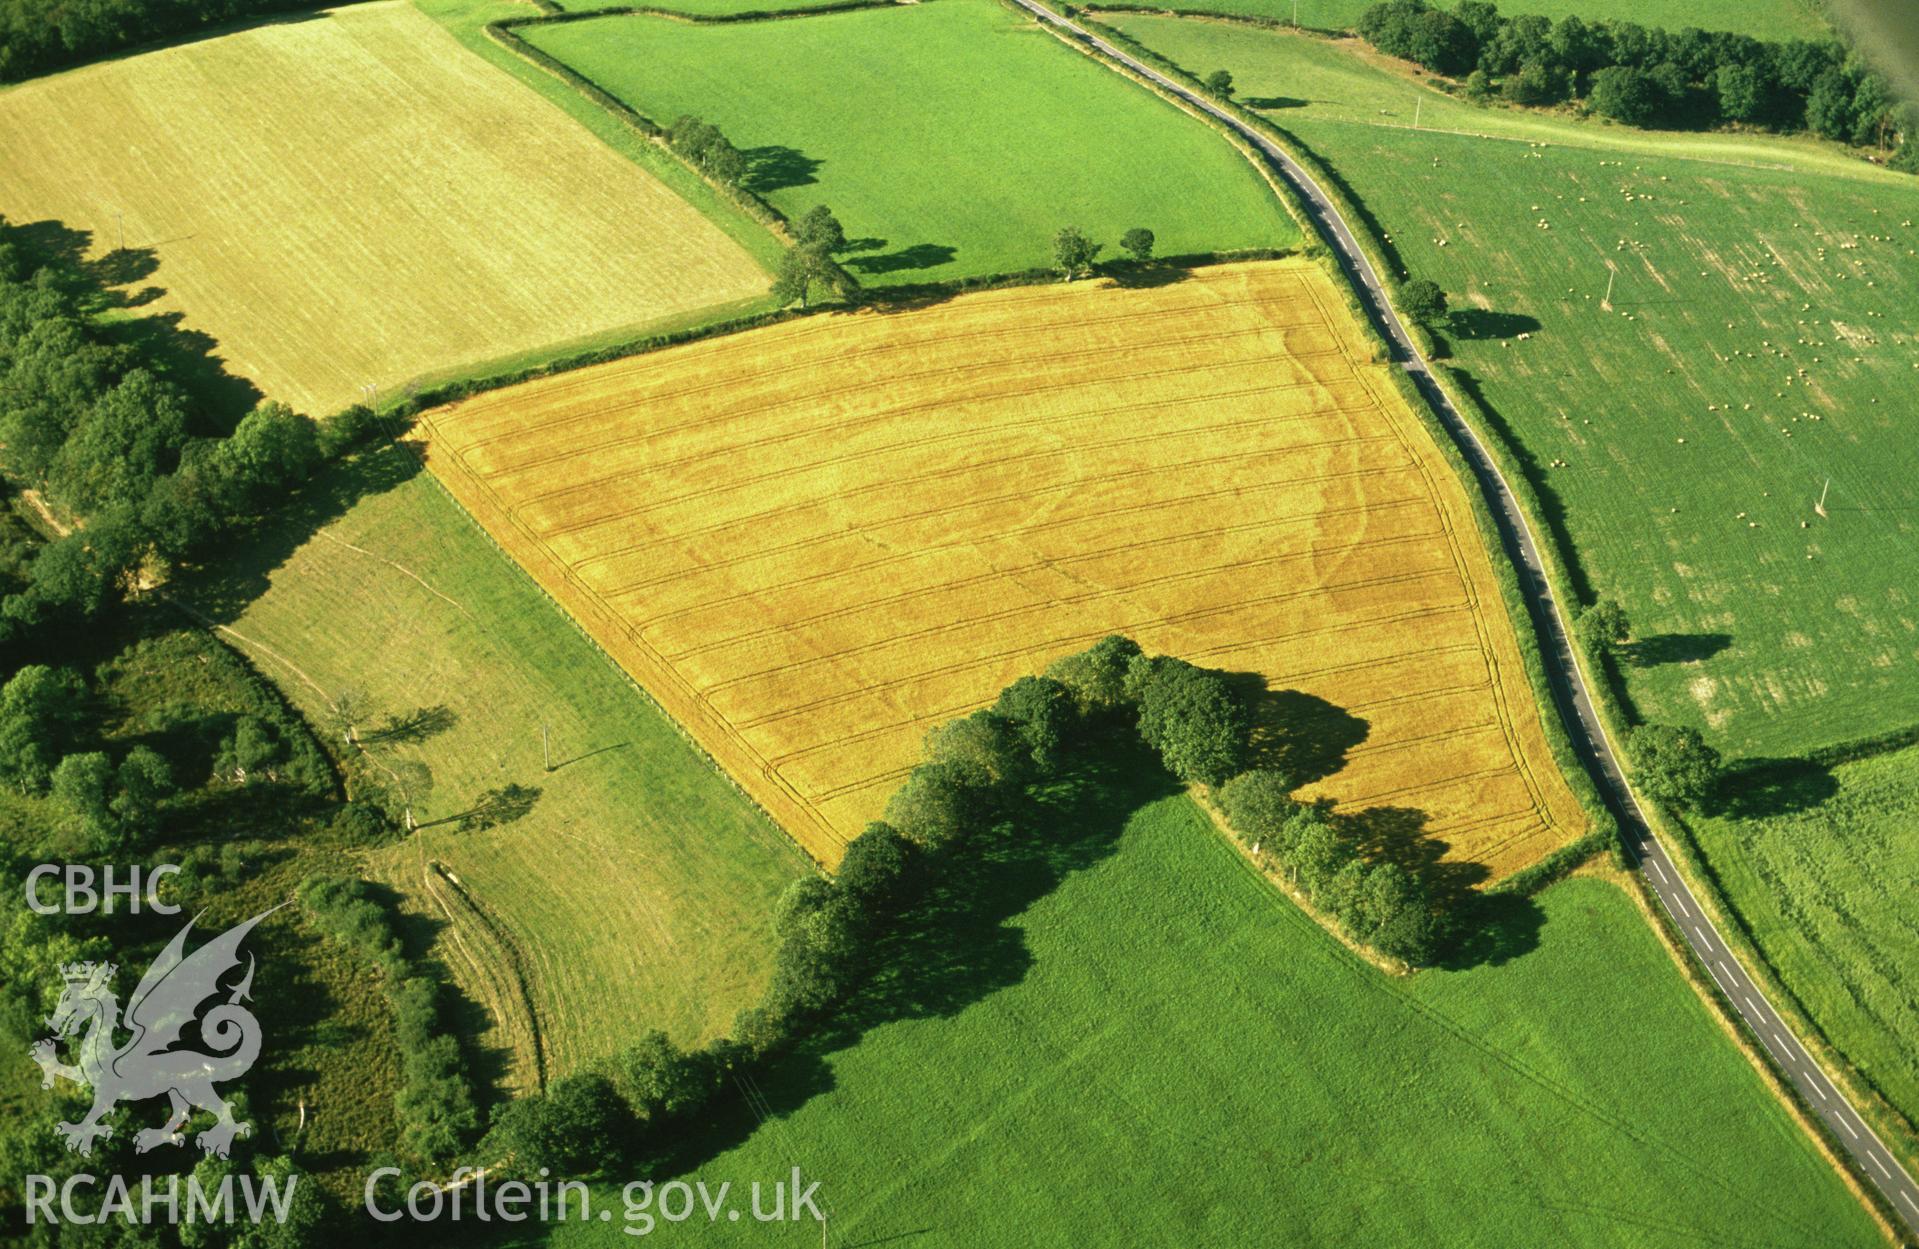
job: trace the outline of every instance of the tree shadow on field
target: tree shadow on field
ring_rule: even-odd
[[[869,275],[874,275],[933,268],[949,263],[957,256],[957,249],[949,245],[920,243],[888,253],[856,256],[844,262],[847,267]]]
[[[1716,813],[1742,819],[1757,819],[1803,812],[1817,808],[1838,794],[1840,784],[1830,768],[1810,759],[1754,758],[1740,761],[1721,772],[1715,796]]]
[[[210,565],[180,572],[175,583],[181,597],[216,624],[232,623],[270,587],[272,576],[320,530],[333,523],[363,499],[393,490],[422,471],[420,459],[411,447],[396,443],[383,443],[325,467],[275,511],[233,539]]]
[[[1100,266],[1100,274],[1107,279],[1110,286],[1131,289],[1153,289],[1173,285],[1186,280],[1192,275],[1189,268],[1176,262],[1155,260],[1140,262],[1120,260]]]
[[[251,381],[228,372],[217,341],[204,332],[184,328],[184,314],[178,311],[126,315],[163,297],[166,290],[147,281],[161,268],[157,248],[147,245],[113,248],[95,256],[94,251],[106,243],[93,233],[49,219],[12,226],[10,237],[31,262],[45,263],[66,276],[65,287],[97,319],[96,326],[106,340],[134,349],[145,368],[180,387],[188,397],[196,434],[225,435],[265,396]]]
[[[1694,634],[1659,634],[1637,639],[1619,647],[1618,652],[1625,662],[1635,668],[1646,668],[1663,665],[1697,662],[1714,657],[1730,648],[1734,639],[1728,633],[1711,632]]]
[[[1241,97],[1239,101],[1245,107],[1261,111],[1272,111],[1307,107],[1312,102],[1307,99],[1283,96],[1269,96],[1267,97]]]
[[[791,147],[780,145],[769,145],[743,150],[742,155],[746,161],[746,172],[741,181],[742,188],[758,195],[817,183],[816,173],[824,161],[809,156]]]
[[[1143,806],[1182,791],[1153,754],[1128,731],[1093,745],[1088,762],[1060,780],[1033,791],[1000,829],[982,835],[942,861],[927,890],[890,933],[878,939],[870,975],[843,1008],[788,1053],[753,1075],[752,1097],[723,1097],[717,1120],[671,1160],[674,1170],[690,1169],[746,1140],[769,1118],[784,1118],[834,1085],[826,1057],[856,1044],[870,1029],[902,1020],[948,1018],[1025,978],[1035,961],[1015,920],[1072,874],[1114,854],[1127,821]]]
[[[1452,311],[1448,317],[1447,330],[1455,338],[1474,341],[1508,339],[1514,338],[1520,334],[1538,332],[1542,327],[1537,319],[1528,315],[1475,308],[1465,308]]]
[[[1226,678],[1250,713],[1252,728],[1248,768],[1277,770],[1291,779],[1296,787],[1325,779],[1344,767],[1347,752],[1367,739],[1370,723],[1323,699],[1298,690],[1270,690],[1263,675],[1238,671]]]
[[[1427,830],[1428,813],[1412,808],[1385,806],[1334,815],[1335,824],[1369,863],[1392,862],[1422,881],[1444,924],[1432,965],[1455,971],[1486,964],[1495,966],[1538,948],[1544,913],[1528,896],[1488,892],[1480,888],[1492,875],[1484,864],[1444,858],[1451,845]]]

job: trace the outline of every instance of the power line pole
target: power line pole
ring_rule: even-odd
[[[1297,30],[1299,27],[1299,0],[1294,0],[1293,7],[1293,27]]]
[[[551,773],[553,769],[550,756],[550,741],[548,725],[543,721],[541,728],[544,772]]]
[[[1416,99],[1416,104],[1415,119],[1413,125],[1415,129],[1419,128],[1421,111],[1423,104],[1423,99]]]
[[[1602,307],[1610,309],[1611,305],[1610,297],[1612,293],[1617,270],[1609,264],[1608,269],[1608,281],[1604,297],[1602,299]]]

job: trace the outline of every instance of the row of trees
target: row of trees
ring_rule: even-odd
[[[0,0],[0,82],[15,81],[147,42],[262,13],[326,7],[311,0]]]
[[[442,1017],[439,981],[412,965],[404,953],[389,912],[364,881],[352,878],[316,877],[301,883],[298,898],[312,921],[331,938],[355,950],[380,970],[394,1023],[394,1037],[401,1061],[401,1081],[395,1095],[396,1118],[400,1128],[400,1147],[409,1158],[434,1165],[452,1159],[479,1128],[480,1116],[457,1039]]]
[[[1722,757],[1696,728],[1642,723],[1629,729],[1624,746],[1633,766],[1633,782],[1640,792],[1655,800],[1682,810],[1697,810],[1707,805],[1719,791],[1723,774]],[[1574,637],[1595,662],[1611,670],[1628,659],[1633,630],[1626,612],[1616,599],[1602,598],[1582,610],[1574,620]],[[1608,679],[1616,679],[1616,674],[1608,670]]]
[[[794,243],[783,255],[771,291],[783,306],[798,301],[803,308],[809,305],[814,289],[821,288],[846,299],[857,289],[857,284],[833,257],[848,245],[844,227],[827,206],[818,204],[791,224]]]
[[[740,1074],[833,1014],[865,978],[878,943],[906,919],[927,888],[991,837],[1019,836],[1018,806],[1029,786],[1060,778],[1113,734],[1137,732],[1175,777],[1218,789],[1240,834],[1259,840],[1358,939],[1415,962],[1430,953],[1436,921],[1417,880],[1395,865],[1367,866],[1324,808],[1293,802],[1288,780],[1274,771],[1247,771],[1252,721],[1228,675],[1166,656],[1148,656],[1130,639],[1115,635],[1005,688],[994,705],[938,727],[927,735],[923,757],[877,820],[849,844],[835,877],[803,876],[785,891],[774,909],[775,968],[764,1000],[739,1014],[731,1037],[689,1053],[656,1032],[595,1070],[558,1080],[542,1095],[520,1099],[501,1110],[480,1149],[485,1160],[514,1172],[584,1173],[619,1162],[642,1166],[666,1156],[679,1135],[675,1130]]]
[[[714,180],[729,186],[738,186],[745,178],[749,168],[746,156],[715,126],[693,115],[681,115],[665,130],[665,137],[669,148]]]
[[[224,436],[211,419],[196,412],[187,395],[130,346],[114,342],[89,313],[86,282],[67,260],[37,260],[15,243],[16,230],[0,219],[0,445],[9,477],[41,490],[56,507],[77,519],[71,533],[41,547],[0,591],[0,641],[16,638],[27,630],[94,618],[143,576],[157,580],[166,566],[190,555],[233,526],[258,515],[307,477],[323,459],[353,446],[373,432],[373,413],[353,408],[321,425],[279,403],[262,403]]]
[[[1067,226],[1056,232],[1053,243],[1055,266],[1067,281],[1090,275],[1097,259],[1105,245],[1094,241],[1076,226]],[[1135,227],[1123,232],[1118,244],[1136,264],[1145,264],[1152,260],[1156,243],[1154,232],[1144,227]]]
[[[1887,145],[1903,137],[1894,165],[1919,171],[1919,115],[1895,99],[1885,80],[1835,41],[1762,41],[1743,34],[1686,28],[1676,32],[1615,20],[1589,22],[1577,17],[1505,16],[1486,0],[1464,0],[1453,12],[1434,8],[1422,0],[1382,0],[1362,12],[1358,32],[1380,50],[1464,81],[1468,94],[1481,99],[1497,94],[1516,104],[1541,106],[1583,98],[1595,112],[1637,126],[1700,128],[1732,121],[1789,131],[1804,129],[1853,145]]]
[[[1217,791],[1220,806],[1236,836],[1248,845],[1263,864],[1275,866],[1323,912],[1334,918],[1350,938],[1415,965],[1430,960],[1437,946],[1442,924],[1426,888],[1419,878],[1393,862],[1366,863],[1352,838],[1343,834],[1324,803],[1300,803],[1291,796],[1292,779],[1269,769],[1253,769],[1234,776]]]

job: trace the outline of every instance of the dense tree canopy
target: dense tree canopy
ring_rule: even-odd
[[[1597,113],[1631,125],[1696,128],[1731,122],[1788,130],[1808,128],[1823,136],[1860,146],[1900,146],[1891,164],[1903,168],[1919,167],[1919,109],[1896,102],[1883,79],[1834,41],[1765,42],[1736,32],[1707,32],[1691,27],[1674,32],[1614,19],[1591,21],[1570,15],[1556,22],[1540,15],[1504,16],[1487,0],[1467,0],[1450,14],[1422,0],[1382,0],[1363,11],[1357,29],[1379,49],[1442,74],[1467,79],[1468,95],[1483,100],[1496,91],[1514,104],[1544,106],[1584,98]]]

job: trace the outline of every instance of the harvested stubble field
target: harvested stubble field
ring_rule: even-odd
[[[184,310],[186,327],[209,335],[228,369],[273,397],[321,415],[357,400],[368,382],[391,388],[417,376],[681,316],[695,309],[758,298],[768,280],[747,253],[668,188],[479,58],[407,3],[360,4],[321,17],[265,24],[0,91],[0,213],[19,223],[53,220],[90,233],[97,253],[125,242],[135,259],[155,263],[148,311]]]
[[[484,525],[818,857],[831,863],[898,784],[929,726],[987,701],[1006,683],[1112,631],[1127,631],[1149,649],[1265,677],[1274,716],[1314,715],[1328,755],[1315,788],[1350,809],[1391,809],[1397,831],[1437,838],[1449,858],[1506,874],[1579,833],[1583,817],[1550,760],[1514,638],[1461,488],[1389,383],[1319,267],[1299,261],[1209,268],[1149,289],[1057,284],[966,296],[919,312],[828,315],[504,389],[428,414],[429,463]]]

